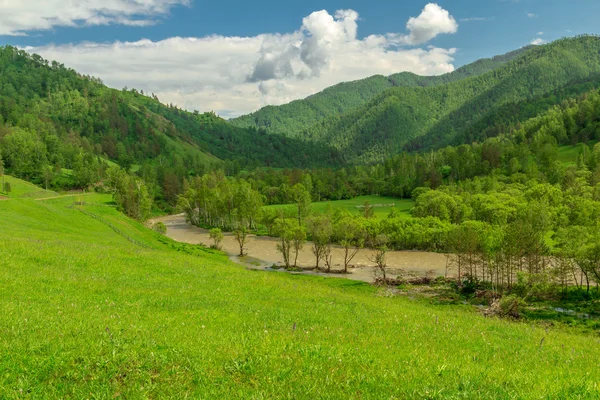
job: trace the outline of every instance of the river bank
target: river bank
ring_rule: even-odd
[[[228,254],[231,260],[248,268],[259,270],[286,271],[270,268],[274,265],[281,266],[283,261],[281,254],[276,250],[277,238],[261,236],[249,235],[246,246],[248,257],[239,258],[239,246],[232,234],[226,233],[222,245],[222,250]],[[401,274],[405,276],[444,276],[446,272],[446,255],[437,253],[410,251],[391,251],[387,253],[388,275],[394,277]],[[149,223],[163,222],[167,228],[167,236],[174,240],[185,243],[210,245],[211,241],[207,230],[188,224],[185,220],[184,215],[172,215],[153,219]],[[375,252],[369,249],[362,249],[352,262],[353,268],[350,269],[351,274],[329,274],[312,271],[296,272],[302,274],[346,278],[370,283],[374,281],[373,259]],[[312,268],[315,264],[315,260],[311,250],[311,243],[307,242],[298,257],[298,265],[302,268]],[[338,270],[343,268],[343,260],[342,249],[336,246],[333,251],[333,268]]]

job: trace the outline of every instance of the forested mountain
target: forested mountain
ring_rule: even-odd
[[[365,104],[388,89],[396,87],[430,87],[449,83],[472,76],[476,76],[495,69],[516,58],[531,47],[526,47],[515,51],[488,59],[483,59],[462,67],[453,72],[437,76],[421,76],[407,72],[403,72],[386,77],[381,75],[377,75],[357,81],[340,83],[302,100],[298,100],[282,106],[267,106],[254,113],[231,120],[231,124],[240,127],[246,127],[265,128],[270,133],[284,134],[292,137],[299,135],[302,131],[327,118],[351,111]]]
[[[336,153],[319,145],[267,134],[263,131],[234,127],[212,113],[190,113],[174,107],[161,104],[155,96],[132,90],[116,90],[105,87],[99,79],[81,75],[55,62],[49,62],[38,56],[7,46],[0,49],[0,148],[6,148],[8,143],[18,143],[14,148],[18,153],[4,154],[7,169],[17,176],[35,180],[42,175],[45,168],[74,169],[79,158],[89,165],[103,159],[115,161],[127,169],[134,164],[143,165],[147,163],[175,168],[185,173],[203,170],[208,164],[230,159],[240,166],[267,165],[284,167],[289,166],[329,165],[338,163]]]
[[[600,38],[593,36],[583,36],[575,38],[560,40],[547,45],[527,48],[490,61],[480,61],[450,75],[433,78],[408,79],[408,75],[402,75],[406,84],[386,89],[367,103],[350,111],[325,118],[308,128],[288,134],[294,137],[300,137],[307,141],[330,145],[338,149],[349,163],[365,163],[382,160],[403,150],[417,151],[483,140],[515,127],[521,122],[533,117],[566,100],[600,86]],[[301,111],[297,108],[297,119],[305,118]]]

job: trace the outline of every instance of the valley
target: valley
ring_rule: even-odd
[[[583,35],[532,46],[467,64],[445,75],[421,76],[406,72],[340,83],[303,99],[227,120],[212,112],[189,111],[141,90],[111,88],[101,80],[13,46],[0,46],[0,354],[0,398],[17,398],[432,399],[595,399],[600,397],[599,347],[600,319],[600,36]],[[263,73],[290,74],[293,68],[261,47]],[[244,79],[266,97],[271,87]],[[288,55],[302,57],[309,49],[300,44]],[[302,82],[318,78],[303,71]],[[211,87],[206,92],[217,98],[218,89]]]

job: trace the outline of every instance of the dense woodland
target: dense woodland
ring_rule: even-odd
[[[451,73],[438,76],[420,76],[407,72],[403,72],[386,77],[379,75],[352,82],[341,83],[302,100],[294,101],[288,104],[280,106],[267,106],[256,112],[232,120],[231,123],[237,126],[264,129],[271,133],[283,134],[287,136],[298,136],[305,130],[326,119],[348,112],[365,105],[371,100],[388,89],[396,87],[416,88],[421,87],[431,87],[446,84],[469,77],[483,74],[501,66],[530,49],[528,46],[516,51],[489,59],[483,59],[462,67]]]
[[[583,36],[577,38],[560,40],[547,45],[524,49],[498,59],[478,62],[441,77],[425,78],[384,89],[366,103],[355,102],[355,107],[345,108],[343,112],[336,112],[336,98],[327,92],[285,106],[268,108],[233,122],[243,125],[250,121],[256,126],[265,127],[275,132],[282,131],[293,137],[332,146],[340,151],[348,162],[357,164],[379,162],[401,151],[423,151],[451,145],[468,144],[498,135],[509,127],[538,115],[554,105],[559,105],[565,100],[598,87],[600,80],[600,37]],[[356,93],[363,93],[370,81],[358,81]],[[325,105],[315,106],[316,101],[331,106],[331,111],[324,113]],[[313,122],[299,127],[297,121],[308,119]],[[322,118],[316,119],[311,116],[317,109]],[[288,122],[294,133],[289,133],[285,126]]]
[[[16,176],[55,188],[81,188],[97,182],[104,174],[105,166],[116,163],[126,170],[139,169],[145,179],[158,184],[160,191],[167,189],[173,175],[179,177],[201,174],[214,165],[232,172],[257,165],[282,167],[293,166],[335,165],[339,163],[337,152],[321,146],[275,135],[268,135],[263,130],[235,128],[211,112],[203,114],[186,112],[171,105],[162,105],[154,95],[125,89],[117,90],[106,88],[99,79],[83,76],[55,62],[50,62],[7,45],[0,49],[0,140],[7,170]]]

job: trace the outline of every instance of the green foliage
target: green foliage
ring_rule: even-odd
[[[519,124],[555,108],[585,92],[598,88],[598,77],[600,73],[600,39],[591,35],[575,38],[560,40],[547,45],[528,48],[496,63],[490,63],[469,74],[455,73],[456,79],[428,78],[439,83],[431,85],[408,84],[383,90],[366,103],[338,111],[334,107],[318,121],[311,117],[306,118],[313,124],[291,122],[278,116],[279,112],[285,114],[294,108],[297,121],[304,121],[304,109],[314,98],[275,109],[270,108],[242,120],[254,119],[257,124],[271,125],[275,133],[280,128],[289,135],[336,148],[350,163],[366,163],[380,161],[403,150],[413,151],[479,141],[518,129]],[[567,128],[553,129],[547,133],[557,138],[558,143],[565,143],[575,125],[585,125],[584,129],[579,130],[579,142],[585,137],[591,139],[600,134],[597,121],[586,117],[596,115],[593,111],[594,102],[586,102],[591,106],[583,119],[579,116],[563,121]],[[451,163],[439,165],[436,172],[441,178],[450,173]],[[327,99],[325,92],[316,98]],[[541,158],[543,149],[539,148]]]
[[[230,121],[234,126],[264,128],[270,133],[276,133],[288,136],[297,136],[301,132],[330,117],[351,111],[365,104],[386,90],[396,87],[412,88],[425,87],[432,87],[445,84],[485,73],[498,67],[517,57],[528,48],[524,48],[520,50],[490,59],[484,59],[460,68],[454,72],[439,76],[425,77],[406,72],[392,75],[388,77],[377,75],[357,81],[341,83],[326,89],[303,100],[298,100],[282,106],[267,106],[254,113],[234,119]]]
[[[0,152],[5,161],[7,171],[17,177],[40,183],[46,181],[48,166],[57,171],[64,169],[73,170],[72,179],[64,179],[60,173],[50,182],[50,186],[63,189],[87,187],[102,178],[102,172],[109,160],[117,163],[127,172],[140,171],[141,178],[157,186],[156,197],[174,203],[178,193],[172,194],[185,176],[199,174],[216,165],[224,169],[230,174],[238,173],[242,167],[253,167],[258,165],[307,167],[337,165],[342,161],[338,153],[328,147],[276,135],[268,135],[261,130],[237,128],[212,113],[190,113],[172,106],[162,105],[154,95],[145,95],[135,90],[116,90],[105,87],[99,79],[83,76],[55,62],[49,62],[36,55],[32,55],[13,47],[0,47]]]
[[[209,232],[209,236],[212,241],[213,241],[213,245],[210,247],[216,249],[220,249],[221,247],[221,242],[222,242],[224,238],[224,234],[222,232],[220,228],[212,228]]]
[[[260,212],[263,202],[262,196],[257,191],[253,190],[248,182],[241,180],[226,177],[221,173],[212,173],[201,177],[196,177],[191,180],[186,191],[178,198],[178,208],[186,214],[186,219],[194,225],[199,226],[207,225],[211,227],[217,227],[225,229],[234,229],[238,227],[253,228],[260,216]]]
[[[518,319],[522,317],[522,310],[526,305],[522,298],[515,295],[508,295],[501,298],[499,304],[500,316],[513,318]]]
[[[233,230],[233,234],[235,239],[238,243],[240,251],[239,254],[240,257],[246,256],[245,249],[244,247],[247,240],[248,234],[249,233],[247,227],[244,225],[239,225]]]
[[[331,220],[328,216],[324,215],[311,217],[307,222],[308,236],[312,243],[312,253],[314,254],[316,262],[315,267],[318,271],[321,266],[321,261],[327,263],[327,259],[330,254],[330,249],[333,233],[333,228]]]
[[[109,184],[113,192],[113,197],[119,209],[129,216],[140,221],[145,221],[150,215],[152,204],[152,199],[144,182],[139,178],[129,175],[123,170],[117,168],[113,168],[108,172],[109,178]]]
[[[165,234],[167,233],[167,229],[166,225],[162,222],[158,222],[152,225],[152,229],[159,233],[164,235]]]

